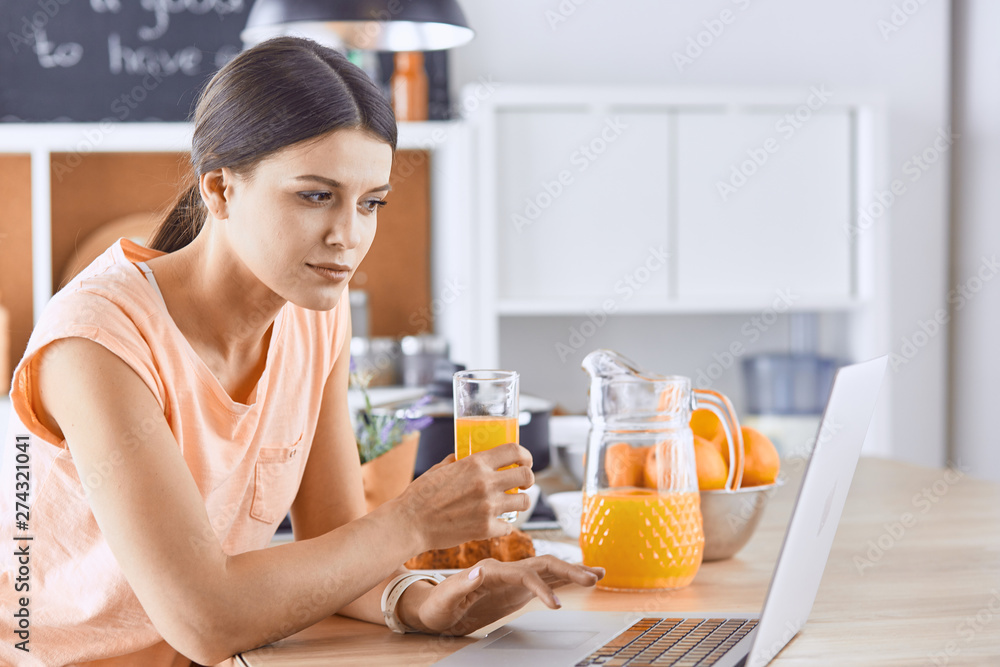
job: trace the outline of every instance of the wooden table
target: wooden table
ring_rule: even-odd
[[[861,459],[810,619],[800,633],[775,659],[773,665],[1000,665],[1000,485],[972,479],[960,471],[930,469],[879,459]],[[784,465],[789,481],[775,493],[751,542],[733,559],[703,564],[694,582],[687,588],[666,593],[624,594],[570,586],[558,590],[564,608],[623,611],[644,610],[659,612],[759,612],[801,479],[802,460],[790,460]],[[397,635],[382,627],[335,615],[289,638],[233,658],[231,664],[253,666],[358,665],[428,665],[473,641],[469,638],[447,638],[417,634]],[[509,618],[544,606],[535,600]],[[500,623],[470,635],[479,638]]]

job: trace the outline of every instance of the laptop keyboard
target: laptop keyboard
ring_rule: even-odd
[[[693,618],[644,618],[578,663],[576,667],[599,665],[606,667],[630,667],[657,666],[694,667],[713,664],[757,625],[757,619]]]

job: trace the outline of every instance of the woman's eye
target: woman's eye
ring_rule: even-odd
[[[298,193],[301,198],[314,203],[322,203],[330,200],[331,194],[330,192],[322,191],[316,192],[304,192]]]
[[[380,208],[384,207],[387,203],[387,201],[379,199],[368,200],[362,203],[368,213],[374,213]]]

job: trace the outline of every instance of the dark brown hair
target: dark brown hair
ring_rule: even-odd
[[[379,89],[361,69],[349,62],[345,56],[312,40],[295,37],[277,37],[263,42],[241,53],[217,72],[201,92],[195,111],[191,159],[196,180],[177,199],[172,209],[155,231],[149,247],[169,253],[188,245],[199,233],[207,214],[201,199],[198,178],[206,172],[226,166],[242,176],[249,176],[261,160],[287,146],[342,128],[362,129],[383,140],[396,150],[397,128],[392,108]]]

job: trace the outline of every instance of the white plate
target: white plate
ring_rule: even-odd
[[[578,545],[539,539],[532,539],[536,556],[551,555],[571,563],[582,563],[582,552]],[[441,574],[447,576],[463,571],[463,569],[416,569],[412,572],[428,573],[431,574]]]
[[[582,562],[582,552],[579,546],[575,544],[545,540],[535,539],[533,541],[537,556],[546,555],[552,555],[567,562],[577,564]]]

